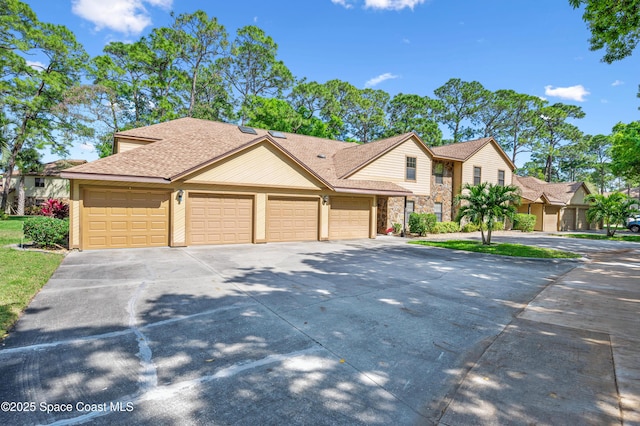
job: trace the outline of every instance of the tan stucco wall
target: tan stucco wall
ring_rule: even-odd
[[[580,187],[575,193],[568,204],[571,205],[588,205],[588,203],[583,199],[588,195],[587,191],[585,191],[584,187]]]
[[[186,204],[187,194],[183,193],[182,201],[179,200],[178,189],[173,188],[170,197],[170,215],[171,219],[170,224],[170,245],[175,247],[178,246],[186,246]]]
[[[211,166],[188,177],[185,183],[205,183],[271,186],[277,187],[319,189],[326,187],[284,154],[268,143],[262,143],[243,152],[218,162]]]
[[[419,195],[426,195],[430,194],[430,185],[432,162],[431,158],[418,140],[411,138],[375,160],[370,164],[366,166],[349,177],[349,179],[358,180],[376,180],[392,182],[409,190]],[[416,157],[416,182],[406,181],[406,157]]]
[[[70,212],[70,241],[69,243],[71,248],[80,248],[80,189],[78,181],[70,181],[71,190],[69,204]]]

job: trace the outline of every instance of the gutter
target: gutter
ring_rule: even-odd
[[[67,179],[98,180],[109,181],[118,181],[127,182],[144,183],[167,184],[173,183],[170,179],[158,177],[126,176],[128,175],[112,175],[88,173],[68,172],[61,172],[60,177]]]

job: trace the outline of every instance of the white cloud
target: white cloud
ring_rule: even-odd
[[[427,0],[365,0],[365,8],[379,9],[384,10],[401,10],[405,8],[409,8],[413,10],[413,8],[417,5],[424,3]]]
[[[607,104],[610,102],[606,99],[601,99],[600,103],[601,102],[603,104]]]
[[[72,12],[77,15],[95,24],[96,32],[105,28],[125,34],[139,34],[152,23],[149,13],[145,6],[157,7],[168,10],[172,7],[173,0],[72,0]]]
[[[346,0],[331,0],[332,2],[332,3],[345,7],[346,9],[350,9],[354,6]]]
[[[364,7],[367,8],[382,10],[401,10],[407,8],[412,9],[417,5],[425,3],[426,0],[364,0]],[[356,0],[331,0],[332,3],[345,7],[347,9],[352,9]]]
[[[40,71],[45,69],[47,67],[42,62],[36,61],[31,61],[27,60],[26,63],[27,65],[33,69],[39,70]]]
[[[562,99],[571,100],[579,102],[585,102],[585,96],[591,94],[582,85],[578,85],[567,87],[560,87],[554,88],[550,85],[545,86],[545,95],[553,97],[558,97]]]
[[[619,86],[624,84],[624,81],[618,80],[616,80],[610,85],[615,86]]]
[[[387,80],[391,79],[395,79],[399,77],[399,76],[389,73],[385,73],[381,75],[380,75],[369,80],[365,83],[365,87],[372,87],[377,85]]]
[[[80,150],[91,152],[95,151],[95,147],[93,144],[84,142],[80,146]]]
[[[409,39],[407,38],[403,38],[402,41],[405,44],[409,44],[411,43]]]

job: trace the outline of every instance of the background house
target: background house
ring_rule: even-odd
[[[527,177],[513,176],[513,183],[521,188],[522,203],[518,210],[521,213],[534,214],[537,218],[534,230],[551,232],[577,230],[588,230],[592,227],[585,218],[589,205],[584,199],[591,192],[583,182],[549,183],[533,177]]]
[[[355,238],[373,238],[396,222],[405,225],[409,212],[434,212],[440,220],[451,220],[454,214],[453,200],[464,182],[472,183],[477,179],[498,184],[510,184],[514,166],[492,138],[456,144],[457,148],[429,149],[413,132],[361,145],[295,134],[276,132],[190,118],[184,118],[118,133],[114,137],[115,155],[63,171],[61,176],[71,179],[70,212],[70,246],[83,249],[211,244],[254,243]]]
[[[63,159],[44,164],[40,171],[27,173],[23,176],[19,170],[15,170],[12,175],[8,199],[8,203],[13,214],[17,211],[17,207],[19,186],[20,179],[24,177],[25,205],[26,212],[31,207],[40,205],[50,198],[54,198],[68,200],[70,193],[68,180],[60,176],[60,171],[88,162],[85,160],[72,160]]]

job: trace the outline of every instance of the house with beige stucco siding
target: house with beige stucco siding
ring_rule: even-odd
[[[586,214],[590,204],[584,198],[591,193],[587,186],[582,182],[567,182],[549,183],[533,177],[514,176],[514,184],[520,188],[522,202],[517,212],[536,215],[534,230],[550,232],[576,230],[586,230],[595,228],[597,224],[591,224],[587,221]]]
[[[460,190],[455,185],[470,179],[466,163],[471,160],[482,165],[487,175],[504,169],[505,184],[511,183],[512,164],[492,138],[458,144],[459,150],[430,149],[413,132],[365,144],[357,144],[189,118],[185,118],[117,133],[114,137],[114,155],[64,171],[62,177],[70,179],[70,247],[82,249],[163,246],[174,247],[207,244],[263,243],[285,241],[332,240],[354,238],[374,238],[396,223],[405,224],[410,211],[437,213],[440,220],[452,220],[453,196]]]

